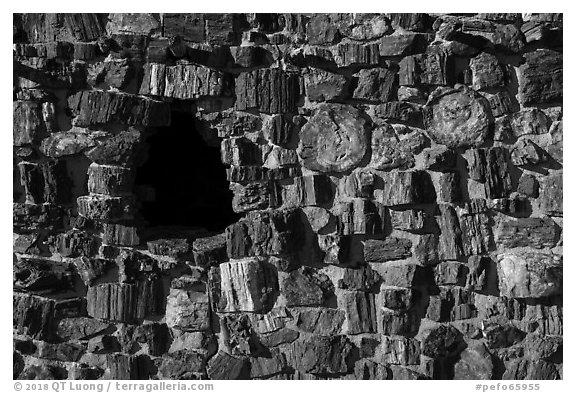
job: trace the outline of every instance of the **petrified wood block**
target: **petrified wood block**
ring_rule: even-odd
[[[300,131],[300,143],[298,151],[302,164],[309,169],[324,172],[344,172],[354,168],[361,162],[366,154],[369,142],[368,137],[367,121],[362,116],[360,111],[352,107],[335,104],[322,104]]]
[[[434,141],[452,148],[465,147],[477,147],[483,144],[487,136],[490,123],[490,116],[487,104],[483,98],[470,91],[464,90],[449,90],[444,92],[438,91],[429,98],[426,108],[425,124],[430,136]]]

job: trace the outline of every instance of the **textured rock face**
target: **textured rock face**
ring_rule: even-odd
[[[256,259],[247,259],[227,262],[220,264],[219,268],[220,272],[220,289],[218,310],[224,312],[244,311],[257,312],[270,308],[273,295],[278,286],[274,273],[269,266],[262,263]]]
[[[13,379],[183,379],[349,380],[354,379],[561,379],[563,371],[563,15],[535,13],[334,13],[324,14],[272,13],[13,14]],[[235,214],[226,223],[202,211],[199,199]],[[174,178],[169,187],[156,185],[145,176],[149,167],[157,179]],[[191,198],[166,204],[165,195],[179,196],[181,191]],[[156,219],[149,217],[149,206],[167,207]],[[212,172],[219,159],[225,168]]]
[[[520,96],[520,100],[522,104],[527,106],[533,104],[549,102],[562,99],[563,83],[562,54],[551,50],[544,49],[528,53],[524,55],[525,63],[520,69],[519,85]]]
[[[324,172],[344,172],[354,168],[360,163],[366,154],[369,142],[368,138],[369,134],[366,125],[366,120],[362,117],[361,112],[353,107],[335,104],[323,104],[315,112],[308,122],[302,129],[300,135],[300,143],[298,151],[303,166],[312,170]]]
[[[549,255],[545,253],[531,252],[519,252],[517,253],[507,253],[499,254],[498,259],[498,263],[501,292],[506,296],[510,297],[525,298],[536,298],[554,295],[562,293],[562,261],[560,256]]]
[[[476,147],[482,145],[487,136],[490,122],[489,114],[486,103],[480,98],[470,91],[459,91],[449,90],[446,92],[437,91],[438,95],[432,95],[427,104],[428,108],[426,119],[426,123],[427,129],[431,138],[438,143],[452,148],[463,147]]]

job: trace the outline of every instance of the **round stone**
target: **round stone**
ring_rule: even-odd
[[[482,97],[478,96],[471,90],[456,90],[452,89],[438,94],[432,94],[426,106],[425,124],[431,138],[436,142],[452,148],[467,147],[478,147],[482,145],[487,137],[490,121],[486,102]]]
[[[365,119],[360,111],[352,106],[337,104],[323,104],[317,108],[314,114],[302,128],[300,132],[300,141],[298,152],[302,165],[311,170],[323,172],[345,172],[358,166],[367,153],[369,141],[369,133]]]

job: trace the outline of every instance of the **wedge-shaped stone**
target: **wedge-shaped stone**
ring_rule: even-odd
[[[541,164],[547,160],[547,157],[544,156],[544,151],[536,144],[530,140],[526,139],[519,139],[514,145],[510,153],[510,161],[515,165],[519,167],[524,166]]]
[[[331,226],[335,224],[335,219],[329,210],[320,207],[312,206],[307,206],[301,209],[306,216],[313,232],[318,233]]]

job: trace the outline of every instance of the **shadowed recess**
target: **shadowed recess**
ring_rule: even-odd
[[[148,138],[148,157],[144,164],[137,169],[136,184],[149,187],[153,190],[148,199],[153,200],[142,202],[140,213],[150,226],[170,225],[202,227],[212,231],[222,230],[240,217],[232,209],[232,193],[229,189],[226,177],[226,168],[220,159],[219,148],[209,146],[195,129],[193,114],[173,112],[171,126],[157,128],[156,132]]]

